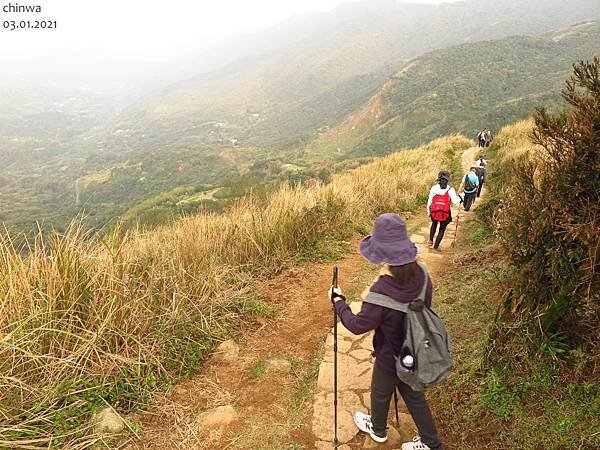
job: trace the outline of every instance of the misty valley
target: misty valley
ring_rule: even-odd
[[[587,21],[599,12],[597,3],[583,0],[567,7],[557,0],[523,6],[510,0],[505,9],[490,7],[493,2],[483,1],[436,5],[405,5],[390,1],[349,3],[340,8],[337,22],[325,14],[290,23],[290,30],[312,29],[294,40],[284,36],[284,27],[269,32],[269,43],[280,33],[281,47],[252,48],[251,53],[224,60],[218,69],[144,90],[133,80],[92,85],[83,81],[59,82],[50,79],[28,83],[0,77],[0,219],[10,231],[33,233],[40,228],[64,230],[72,219],[78,218],[95,230],[108,230],[118,221],[152,227],[200,210],[219,212],[250,191],[263,195],[284,183],[327,182],[332,173],[348,170],[383,155],[451,133],[473,135],[485,125],[495,129],[529,115],[539,101],[554,109],[562,105],[556,93],[573,62],[598,54],[598,23]],[[11,3],[2,6],[11,12],[40,7]]]

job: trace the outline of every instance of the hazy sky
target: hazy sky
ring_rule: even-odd
[[[331,10],[345,0],[0,0],[0,19],[0,25],[6,20],[57,20],[57,30],[22,30],[10,31],[0,28],[0,65],[19,71],[19,66],[32,68],[32,63],[39,59],[40,71],[44,66],[51,71],[53,65],[71,65],[87,61],[121,60],[139,64],[161,62],[188,54],[197,54],[214,42],[233,35],[266,27],[281,21],[295,14],[313,11]],[[10,3],[24,5],[39,4],[42,8],[42,14],[5,14],[1,7]],[[420,3],[440,3],[445,0],[411,0]]]
[[[23,51],[95,50],[117,55],[136,55],[148,58],[161,58],[175,50],[181,51],[205,47],[216,40],[237,33],[266,26],[299,12],[331,9],[343,1],[337,0],[217,0],[213,1],[175,0],[37,0],[36,4],[41,4],[44,11],[38,18],[58,21],[57,31],[2,31],[2,53],[7,54],[17,54]],[[5,0],[0,0],[0,6],[9,2]],[[13,15],[21,20],[25,15]],[[25,0],[21,0],[20,4],[30,4]]]

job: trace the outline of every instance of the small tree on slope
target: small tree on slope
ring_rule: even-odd
[[[593,346],[598,344],[600,301],[600,272],[598,257],[600,242],[600,59],[594,58],[593,62],[575,64],[573,74],[562,93],[563,98],[573,107],[569,110],[552,116],[542,107],[534,114],[535,126],[532,138],[544,150],[527,161],[517,161],[511,169],[515,174],[500,221],[503,243],[515,271],[514,283],[504,306],[504,320],[521,320],[529,325],[531,343],[539,350],[539,343],[550,336],[558,337],[564,348],[576,345]],[[497,337],[502,342],[502,334],[510,334],[509,327],[499,327]]]

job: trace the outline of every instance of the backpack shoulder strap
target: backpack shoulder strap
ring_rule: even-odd
[[[408,312],[408,303],[402,303],[395,300],[385,295],[373,292],[369,292],[369,293],[363,301],[364,302],[373,304],[397,311],[404,312],[404,313]]]

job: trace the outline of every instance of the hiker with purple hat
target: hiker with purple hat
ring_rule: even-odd
[[[358,411],[354,415],[354,422],[360,430],[369,434],[374,441],[381,443],[387,441],[387,419],[390,402],[393,394],[398,389],[420,433],[420,437],[402,445],[402,450],[425,450],[442,448],[428,403],[422,391],[415,391],[396,376],[396,358],[400,352],[406,335],[405,312],[363,301],[360,313],[355,315],[346,302],[340,289],[335,288],[333,298],[337,314],[346,328],[356,335],[375,330],[373,345],[375,359],[371,383],[371,416]],[[370,293],[384,295],[397,302],[409,303],[420,297],[429,308],[431,302],[433,289],[431,280],[424,265],[417,263],[417,247],[409,238],[404,220],[396,214],[386,213],[376,219],[372,234],[364,238],[360,245],[360,253],[372,264],[384,264],[384,272],[370,288]]]

